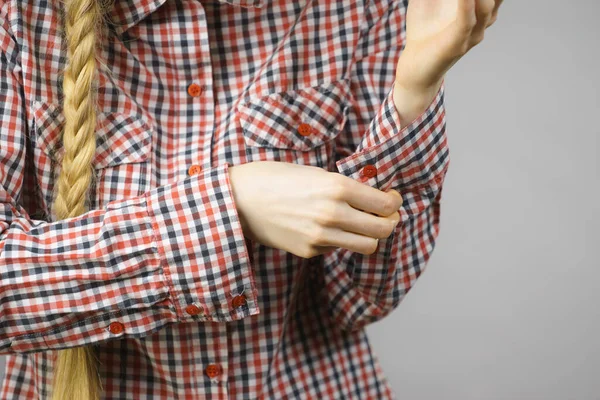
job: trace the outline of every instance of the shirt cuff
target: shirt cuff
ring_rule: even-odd
[[[180,320],[231,321],[259,313],[256,287],[251,262],[234,200],[228,171],[230,164],[224,163],[214,168],[208,169],[170,185],[162,186],[148,193],[148,208],[161,261]]]
[[[402,221],[406,221],[410,216],[422,212],[425,206],[424,200],[432,201],[439,189],[449,164],[449,151],[445,129],[445,118],[444,97],[445,85],[443,81],[440,88],[426,110],[405,127],[401,126],[400,117],[393,100],[393,85],[387,95],[354,153],[336,162],[337,169],[342,174],[383,191],[394,189],[402,194],[404,201],[400,211]]]

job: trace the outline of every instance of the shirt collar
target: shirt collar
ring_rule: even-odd
[[[111,13],[112,19],[116,33],[120,36],[148,15],[164,4],[166,0],[115,0]],[[267,0],[217,0],[221,3],[247,8],[261,8]]]

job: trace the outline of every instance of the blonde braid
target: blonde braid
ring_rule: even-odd
[[[68,62],[64,72],[63,89],[64,96],[63,105],[65,125],[62,137],[64,152],[61,162],[61,171],[56,183],[58,188],[53,207],[53,214],[57,220],[75,217],[86,212],[86,202],[90,186],[95,179],[95,171],[93,164],[96,148],[96,114],[95,95],[96,53],[97,37],[103,12],[102,5],[95,0],[65,0],[65,37],[68,49]],[[52,400],[99,400],[102,388],[94,346],[88,345],[58,351],[54,369],[54,378],[52,394]]]

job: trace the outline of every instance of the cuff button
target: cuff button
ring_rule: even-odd
[[[189,304],[185,309],[186,313],[187,313],[192,316],[195,316],[200,314],[203,313],[203,309],[200,307],[194,304]]]
[[[243,295],[237,295],[233,298],[232,303],[233,307],[236,308],[237,308],[245,304],[246,304],[246,297]]]
[[[374,165],[368,164],[370,165],[365,165],[362,170],[361,173],[362,176],[369,178],[375,177],[377,173],[377,169]]]

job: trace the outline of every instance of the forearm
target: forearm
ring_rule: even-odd
[[[411,75],[408,57],[403,54],[398,63],[395,82],[394,83],[393,100],[399,115],[401,123],[403,127],[409,124],[425,111],[436,95],[443,81],[443,77],[433,84],[421,85],[415,79],[411,78]]]

